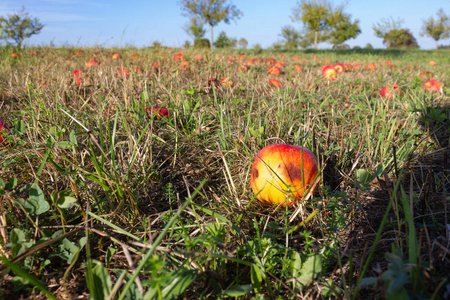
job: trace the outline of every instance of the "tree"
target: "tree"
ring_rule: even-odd
[[[198,18],[202,22],[210,25],[210,35],[211,49],[213,45],[213,27],[223,21],[227,24],[229,24],[231,20],[240,18],[243,14],[235,5],[229,4],[228,5],[227,0],[181,0],[180,3],[184,12],[183,15]]]
[[[294,21],[301,21],[305,26],[307,30],[314,33],[314,47],[317,48],[317,44],[319,36],[319,33],[329,29],[328,18],[330,11],[330,6],[326,0],[302,0],[301,3],[297,3],[297,6],[292,9],[291,18]]]
[[[239,39],[238,44],[240,48],[246,49],[248,45],[248,41],[244,38],[240,38],[242,39]]]
[[[220,31],[219,35],[214,43],[214,46],[217,48],[231,48],[232,46],[232,42],[230,38],[228,37],[224,31]]]
[[[4,17],[0,17],[0,30],[1,34],[0,38],[7,40],[14,40],[17,46],[21,48],[24,40],[35,34],[37,34],[43,29],[44,25],[37,20],[39,19],[30,17],[28,11],[27,13],[25,7],[22,7],[18,13],[12,15],[8,14],[6,18]]]
[[[195,40],[194,45],[195,48],[209,48],[211,47],[210,42],[209,40],[205,38],[203,38]]]
[[[350,19],[351,16],[343,12],[343,6],[340,6],[332,12],[329,16],[329,24],[330,30],[328,35],[329,41],[336,48],[340,48],[339,46],[349,39],[354,38],[362,32],[359,26],[359,20],[356,20],[352,23]]]
[[[201,39],[203,38],[206,32],[207,31],[203,28],[203,24],[196,18],[191,18],[189,22],[184,28],[184,29],[187,34],[193,38],[194,44],[196,40]]]
[[[304,25],[304,32],[301,44],[309,46],[313,42],[316,49],[319,41],[329,41],[336,46],[343,43],[350,38],[354,38],[361,33],[358,20],[351,22],[351,16],[343,11],[346,6],[342,5],[335,7],[327,0],[302,0],[301,3],[297,2],[297,6],[292,9],[291,18],[294,21],[301,21]]]
[[[397,29],[390,32],[389,31],[389,35],[391,39],[389,48],[419,48],[418,44],[415,38],[411,32],[407,29]]]
[[[431,17],[423,22],[421,36],[428,36],[434,39],[436,43],[436,49],[438,49],[438,41],[441,39],[445,39],[450,37],[450,24],[449,17],[444,13],[443,9],[439,9],[437,14],[438,18],[436,20]]]
[[[373,29],[376,36],[383,39],[383,44],[387,44],[387,48],[391,48],[391,43],[395,38],[395,36],[401,28],[400,28],[404,22],[402,19],[393,20],[392,16],[389,20],[384,18],[379,22],[374,25],[373,24]]]
[[[284,44],[284,48],[291,49],[297,49],[299,45],[301,37],[299,33],[293,26],[288,25],[283,27],[282,27],[280,36],[282,37]]]

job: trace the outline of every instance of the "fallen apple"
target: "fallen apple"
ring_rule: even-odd
[[[370,63],[366,65],[366,69],[372,70],[376,70],[376,65],[372,63]]]
[[[337,63],[332,66],[336,71],[338,73],[344,73],[344,65],[340,63]]]
[[[281,74],[281,70],[276,66],[271,66],[273,67],[268,68],[267,73],[269,75],[277,76]]]
[[[128,78],[130,74],[129,75],[129,71],[125,68],[121,68],[119,71],[119,75],[124,76],[122,77]]]
[[[282,88],[282,84],[279,80],[275,79],[269,79],[269,86],[280,88]]]
[[[163,118],[169,118],[169,112],[167,108],[166,107],[162,107],[158,105],[154,105],[152,109],[148,108],[146,109],[147,113],[154,114],[152,113],[157,113],[156,117],[159,121],[160,120]]]
[[[278,144],[273,144],[265,147],[258,153],[253,163],[251,171],[251,184],[252,190],[255,194],[257,199],[263,203],[269,205],[275,205],[292,206],[296,200],[303,198],[314,182],[318,174],[317,158],[311,151],[304,147],[294,145]],[[316,184],[314,191],[318,188]]]
[[[442,87],[442,84],[437,80],[431,79],[424,82],[423,87],[424,88],[428,91],[431,92],[437,92],[441,91]]]
[[[90,67],[96,66],[98,65],[98,61],[97,61],[94,59],[90,60],[89,60],[86,65],[87,67],[88,70]]]
[[[6,123],[6,122],[1,119],[0,120],[0,144],[1,146],[5,146],[9,145],[7,141],[6,143],[7,137],[11,131],[9,127]]]
[[[402,95],[403,94],[400,90],[400,89],[399,85],[395,84],[391,86],[385,86],[381,89],[380,94],[381,97],[389,99],[393,97],[395,91],[398,95]]]
[[[322,68],[322,73],[324,77],[324,79],[328,81],[332,81],[336,79],[337,77],[337,71],[331,66],[324,66],[326,67]]]
[[[185,55],[181,53],[178,53],[173,56],[173,61],[177,62],[182,61],[186,60],[185,59]]]

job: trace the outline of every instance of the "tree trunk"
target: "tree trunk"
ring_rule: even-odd
[[[210,25],[210,46],[212,50],[213,48],[213,27],[214,26]]]
[[[436,41],[436,50],[438,50],[438,40],[434,40]]]
[[[314,47],[315,48],[317,48],[318,32],[317,29],[315,32]]]

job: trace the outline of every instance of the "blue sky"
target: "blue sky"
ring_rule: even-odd
[[[45,26],[41,33],[25,41],[26,45],[48,45],[52,42],[55,46],[90,46],[117,47],[131,46],[142,47],[149,46],[156,40],[169,47],[181,47],[187,39],[193,42],[183,29],[189,18],[183,16],[178,0],[123,1],[109,0],[92,1],[88,0],[1,0],[0,5],[0,15],[4,16],[8,13],[16,13],[23,5],[31,15],[40,19]],[[368,42],[377,48],[384,48],[381,39],[374,36],[372,26],[383,18],[404,19],[404,28],[409,28],[417,40],[421,49],[431,49],[435,47],[435,41],[428,37],[421,37],[420,33],[423,20],[435,15],[440,7],[450,14],[450,0],[349,0],[345,11],[352,15],[352,20],[359,19],[362,32],[357,38],[346,42],[351,46],[365,46]],[[250,47],[258,43],[265,49],[280,39],[281,28],[288,24],[300,29],[301,23],[291,21],[290,14],[297,1],[250,0],[246,1],[231,1],[243,12],[244,16],[228,25],[223,22],[214,28],[214,38],[222,30],[226,32],[227,36],[247,39]],[[439,41],[440,44],[450,44],[450,39]],[[320,48],[328,48],[328,44],[321,44]],[[343,1],[334,1],[336,5]],[[210,38],[208,30],[206,37]]]

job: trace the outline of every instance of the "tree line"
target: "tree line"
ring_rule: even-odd
[[[303,25],[301,31],[290,25],[282,26],[280,36],[282,40],[275,43],[274,47],[294,49],[312,47],[317,48],[318,43],[325,42],[332,44],[334,48],[344,48],[347,40],[356,38],[361,32],[359,25],[359,20],[352,21],[351,15],[345,12],[345,4],[335,6],[328,0],[300,0],[292,9],[290,17],[292,21],[299,22]],[[179,2],[182,11],[182,15],[189,18],[189,22],[184,28],[185,32],[192,38],[194,47],[204,48],[209,47],[214,48],[246,48],[249,44],[245,38],[229,38],[224,31],[220,32],[216,40],[213,39],[213,28],[222,22],[227,24],[242,17],[243,13],[237,7],[227,0],[182,0]],[[5,40],[8,44],[13,43],[22,48],[24,40],[40,32],[45,27],[38,19],[30,16],[23,7],[18,13],[0,17],[0,40]],[[383,43],[388,48],[418,48],[417,41],[409,29],[403,27],[404,20],[389,18],[381,21],[373,25],[374,35],[383,39]],[[435,40],[437,49],[439,40],[450,38],[450,21],[443,9],[438,9],[437,18],[431,17],[423,21],[421,36],[427,36]],[[209,39],[205,38],[206,31],[203,26],[209,26],[210,35]],[[186,41],[185,46],[192,46],[190,42]]]
[[[334,48],[343,48],[347,40],[355,38],[361,33],[358,20],[352,21],[350,14],[346,13],[344,4],[334,6],[329,0],[302,0],[293,7],[290,17],[292,21],[302,22],[302,30],[298,30],[292,26],[288,25],[281,28],[281,42],[275,42],[280,47],[293,49],[312,47],[317,48],[318,43],[325,42],[332,44]],[[213,38],[213,28],[222,21],[229,24],[231,20],[239,19],[243,14],[237,7],[226,0],[182,0],[180,3],[184,16],[191,18],[185,30],[193,39],[193,46],[198,47],[214,47],[218,48],[239,46],[245,48],[248,43],[243,37],[238,41],[234,38],[228,38],[222,30],[215,42]],[[418,48],[417,41],[409,29],[403,27],[404,20],[399,19],[388,18],[373,25],[374,35],[383,39],[383,43],[388,48]],[[441,8],[437,13],[437,19],[431,17],[423,22],[421,36],[427,36],[433,38],[436,42],[436,50],[438,46],[438,41],[450,37],[450,25],[449,18]],[[210,40],[204,37],[206,31],[202,29],[205,24],[210,26]]]

